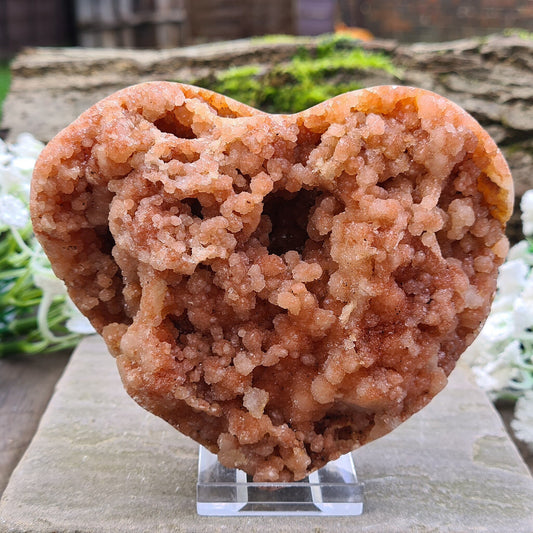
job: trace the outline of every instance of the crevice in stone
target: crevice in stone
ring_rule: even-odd
[[[269,217],[272,227],[269,237],[268,251],[272,254],[281,255],[291,250],[302,253],[309,236],[307,232],[307,225],[311,212],[321,191],[317,190],[310,191],[303,189],[296,193],[278,192],[268,195],[265,199],[263,213]]]
[[[194,198],[187,198],[182,200],[182,203],[187,205],[190,207],[191,215],[200,219],[204,219],[202,212],[202,206],[198,199]]]
[[[197,138],[193,131],[191,127],[184,124],[178,121],[174,113],[170,112],[161,118],[155,121],[154,124],[160,131],[171,134],[178,138],[188,139],[192,139]]]

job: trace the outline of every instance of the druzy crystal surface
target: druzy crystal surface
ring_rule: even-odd
[[[503,227],[512,210],[512,183],[507,165],[492,140],[473,118],[448,100],[427,91],[404,87],[381,87],[344,94],[296,115],[268,115],[209,91],[185,85],[159,82],[138,85],[119,92],[92,107],[47,146],[36,167],[32,189],[33,226],[57,273],[66,283],[73,299],[103,337],[116,360],[125,387],[134,400],[214,452],[224,466],[242,468],[259,481],[299,480],[329,461],[392,430],[431,400],[443,387],[460,354],[473,341],[488,313],[499,266],[508,250]]]

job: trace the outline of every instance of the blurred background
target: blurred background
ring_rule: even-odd
[[[210,41],[227,40],[269,34],[316,35],[351,28],[355,36],[363,37],[392,38],[404,42],[449,40],[484,35],[515,27],[533,30],[533,2],[528,0],[411,0],[400,2],[393,0],[104,0],[0,0],[0,59],[10,59],[25,46],[69,46],[155,48],[168,48]],[[367,30],[356,33],[355,28]]]

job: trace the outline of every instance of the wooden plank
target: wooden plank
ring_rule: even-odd
[[[98,14],[91,18],[85,17],[78,19],[78,24],[81,29],[92,31],[111,31],[120,30],[125,27],[132,27],[147,24],[154,24],[165,25],[177,23],[183,23],[186,19],[186,14],[184,9],[178,8],[164,9],[153,11],[142,11],[134,13],[128,8],[129,4],[129,0],[118,0],[116,12],[110,8],[109,4],[99,4],[100,8]],[[105,9],[100,9],[103,5]],[[168,3],[166,1],[162,5]]]
[[[135,46],[134,33],[133,28],[127,26],[122,28],[121,33],[122,41],[121,45],[127,48],[132,48]],[[133,9],[132,0],[118,0],[118,11],[119,19],[122,20],[131,14]]]
[[[31,356],[26,355],[0,360],[0,495],[5,488],[11,473],[30,442],[37,428],[41,416],[45,409],[52,394],[56,383],[69,359],[70,352],[61,352],[54,354],[35,355]]]
[[[193,39],[205,39],[209,40],[218,39],[233,39],[245,36],[249,34],[249,22],[246,20],[247,8],[246,4],[237,0],[229,0],[225,1],[217,0],[187,0],[187,11],[189,16],[189,20],[191,35]]]
[[[293,2],[288,2],[285,0],[270,0],[268,3],[263,0],[254,0],[248,4],[249,7],[250,35],[289,33],[293,33]]]
[[[205,39],[210,40],[224,38],[229,39],[271,33],[290,33],[294,31],[293,3],[286,0],[271,0],[267,3],[263,0],[251,0],[247,2],[242,2],[235,0],[187,0],[188,17],[187,26],[193,39]]]
[[[154,15],[157,15],[157,23],[160,25],[156,28],[157,48],[167,48],[174,47],[181,44],[180,31],[180,26],[185,19],[184,11],[180,3],[175,0],[156,0],[156,10]]]
[[[92,47],[96,45],[96,40],[94,34],[89,29],[93,21],[93,3],[85,0],[76,0],[75,9],[77,26],[78,28],[79,44],[84,47]]]
[[[116,32],[114,30],[115,25],[116,27],[117,22],[114,9],[114,2],[111,0],[99,0],[97,7],[98,15],[97,24],[100,31],[102,42],[102,46],[110,48],[115,47],[117,44]]]
[[[135,31],[135,47],[148,48],[154,46],[155,38],[154,26],[145,22],[140,22],[142,23],[133,24]],[[135,6],[133,13],[130,16],[144,17],[145,13],[149,13],[153,10],[154,4],[154,0],[135,0],[134,4]]]

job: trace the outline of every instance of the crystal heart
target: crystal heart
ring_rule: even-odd
[[[474,119],[449,100],[421,89],[385,86],[344,94],[295,115],[269,115],[207,90],[175,83],[155,82],[127,88],[94,105],[48,144],[36,166],[32,187],[32,214],[35,230],[58,276],[65,280],[73,300],[103,336],[116,360],[124,385],[135,401],[216,453],[223,465],[245,469],[257,481],[298,480],[333,459],[390,431],[421,408],[444,387],[458,357],[473,340],[486,317],[495,288],[497,269],[508,249],[503,227],[511,212],[513,193],[509,169],[493,141]]]

